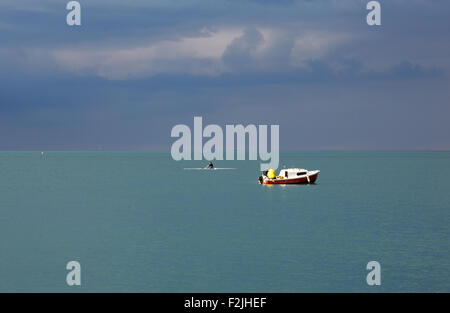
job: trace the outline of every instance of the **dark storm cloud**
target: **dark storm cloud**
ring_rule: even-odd
[[[365,25],[366,1],[293,1],[173,1],[82,1],[82,26],[78,28],[65,26],[65,1],[4,1],[0,3],[0,129],[0,149],[95,149],[99,147],[119,149],[136,148],[168,148],[170,128],[177,123],[191,123],[193,115],[202,115],[211,123],[280,123],[282,148],[450,148],[448,141],[441,133],[450,131],[441,117],[449,113],[448,79],[450,47],[448,40],[450,3],[446,1],[382,1],[382,27],[372,28]],[[434,120],[432,127],[426,120]]]
[[[419,77],[440,77],[444,78],[443,75],[445,74],[443,70],[438,68],[424,68],[422,65],[414,64],[408,61],[405,61],[401,63],[394,65],[391,70],[392,75],[399,78],[402,77],[410,78]]]
[[[244,30],[244,34],[239,37],[234,39],[227,47],[224,52],[222,59],[225,65],[233,69],[243,69],[241,70],[249,69],[251,70],[254,66],[254,59],[251,54],[251,52],[255,51],[260,44],[264,41],[264,37],[258,30],[253,28],[249,28]]]

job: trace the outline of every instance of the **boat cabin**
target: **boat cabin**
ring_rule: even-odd
[[[306,169],[294,168],[288,168],[286,169],[281,169],[279,173],[278,177],[283,177],[284,179],[293,178],[306,175],[308,171]]]

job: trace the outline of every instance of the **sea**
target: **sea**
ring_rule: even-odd
[[[280,185],[270,186],[258,184],[260,165],[258,161],[215,161],[216,170],[200,170],[208,161],[174,161],[167,151],[44,151],[27,152],[0,152],[0,292],[257,292],[450,292],[450,152],[428,151],[285,151],[280,153],[280,167],[296,167],[321,170],[317,182],[310,185]],[[80,263],[81,286],[68,286],[67,277],[71,271],[66,266],[71,260]],[[372,271],[366,267],[373,260],[380,265],[380,285],[369,285],[366,278]]]

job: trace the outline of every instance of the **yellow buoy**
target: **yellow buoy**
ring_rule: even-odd
[[[267,175],[268,178],[271,179],[275,178],[276,177],[275,170],[273,169],[269,169]]]

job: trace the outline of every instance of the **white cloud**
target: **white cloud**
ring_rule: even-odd
[[[265,28],[254,29],[249,33],[248,29],[235,27],[213,31],[204,28],[198,37],[183,37],[177,40],[165,40],[146,45],[124,48],[109,48],[104,47],[92,48],[58,49],[51,52],[53,58],[60,67],[71,72],[94,75],[113,80],[120,80],[134,78],[150,77],[159,74],[186,74],[212,76],[227,72],[240,72],[250,70],[260,70],[281,71],[294,67],[302,67],[304,61],[310,59],[317,59],[323,57],[335,46],[347,40],[347,35],[314,31],[297,34],[287,33],[281,29]],[[259,40],[253,41],[252,36],[259,36]]]
[[[303,67],[305,61],[313,59],[321,59],[334,48],[341,44],[350,41],[350,36],[343,33],[337,33],[318,31],[313,31],[297,36],[295,39],[293,48],[291,52],[291,61],[293,66]]]
[[[65,49],[53,51],[53,57],[60,66],[67,70],[77,72],[89,72],[110,79],[125,79],[131,77],[147,77],[162,73],[186,73],[202,75],[215,75],[222,72],[221,57],[227,46],[233,39],[241,34],[242,30],[238,29],[229,29],[216,32],[202,31],[202,37],[187,37],[174,41],[161,41],[151,45],[128,48],[106,49],[99,48],[79,49],[71,50]]]

